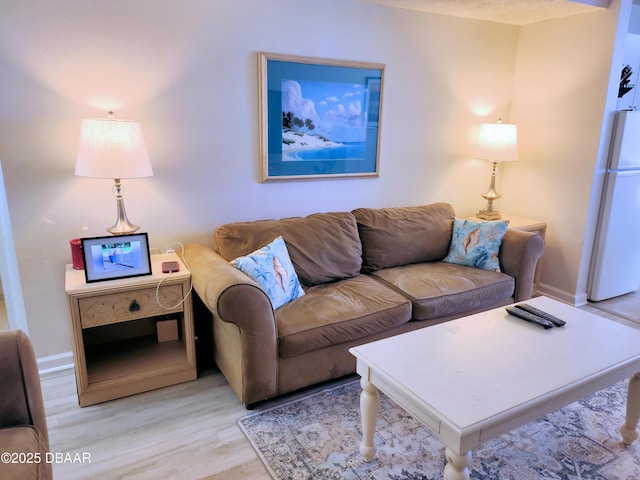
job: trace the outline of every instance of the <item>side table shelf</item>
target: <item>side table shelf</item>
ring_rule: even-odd
[[[175,254],[152,255],[152,275],[86,284],[83,271],[66,266],[65,289],[69,307],[78,398],[81,407],[191,380],[196,379],[195,344],[191,296],[187,294],[190,288],[190,273]],[[169,274],[160,273],[162,261],[179,261],[181,271]],[[161,339],[158,321],[169,327],[170,333]]]

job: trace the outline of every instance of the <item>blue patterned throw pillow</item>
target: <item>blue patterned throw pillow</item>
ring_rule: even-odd
[[[500,272],[498,255],[502,240],[508,225],[508,220],[501,220],[481,222],[463,219],[455,218],[454,222],[452,238],[448,255],[442,260],[444,262],[473,267],[486,270]]]
[[[293,265],[291,261],[283,238],[279,236],[270,243],[246,256],[234,259],[230,263],[257,282],[267,294],[271,301],[274,310],[304,294]]]

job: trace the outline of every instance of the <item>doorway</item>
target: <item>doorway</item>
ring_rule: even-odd
[[[8,205],[2,167],[0,162],[0,277],[3,296],[0,306],[0,329],[19,329],[29,335],[19,273]]]
[[[6,309],[6,303],[4,299],[4,294],[2,290],[0,284],[0,331],[9,330],[9,324],[8,317]]]

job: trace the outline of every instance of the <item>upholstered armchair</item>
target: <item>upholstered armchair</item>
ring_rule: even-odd
[[[52,478],[52,464],[47,461],[46,454],[49,450],[48,432],[47,428],[39,375],[34,352],[29,338],[21,330],[0,331],[0,452],[3,456],[0,466],[0,479],[35,479],[40,480]]]

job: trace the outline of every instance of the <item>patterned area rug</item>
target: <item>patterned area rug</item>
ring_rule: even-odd
[[[332,479],[439,480],[443,478],[444,446],[435,435],[382,394],[375,440],[378,448],[376,458],[370,463],[364,462],[358,453],[361,431],[359,413],[360,382],[356,381],[316,393],[303,398],[243,417],[238,422],[275,479]],[[636,480],[640,479],[640,443],[625,448],[617,428],[625,421],[627,382],[621,382],[514,431],[486,443],[474,451],[470,469],[472,479],[477,480]]]

